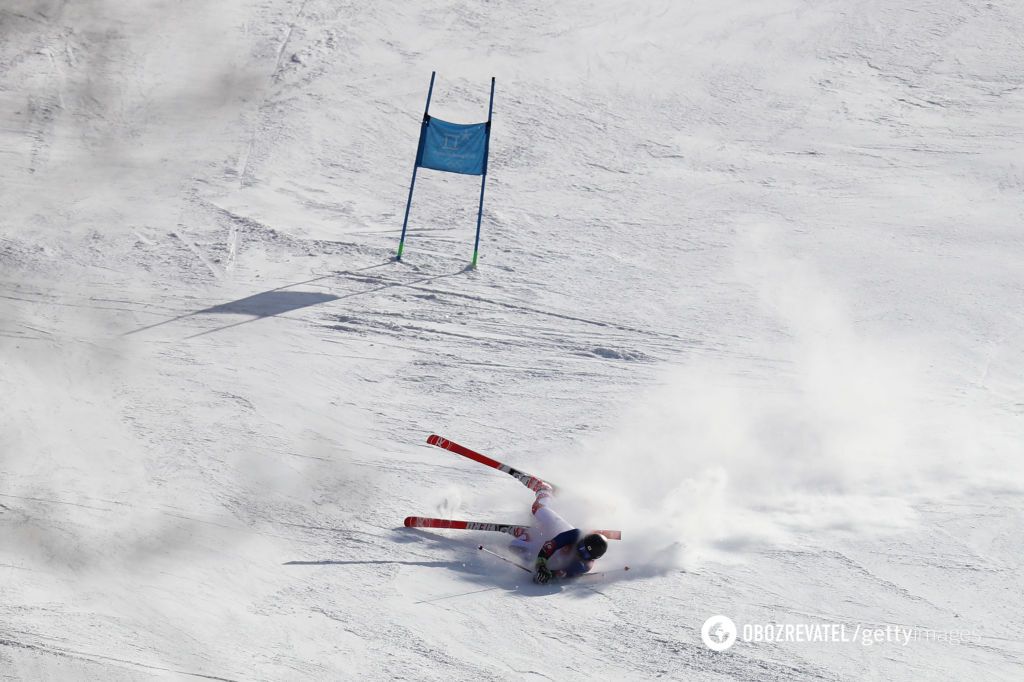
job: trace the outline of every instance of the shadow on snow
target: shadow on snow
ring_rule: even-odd
[[[251,316],[251,318],[194,334],[185,338],[190,339],[246,324],[255,321],[320,304],[373,293],[392,288],[416,285],[468,272],[471,268],[463,268],[455,272],[425,277],[408,282],[378,280],[381,284],[367,290],[349,293],[340,296],[316,291],[287,291],[291,287],[357,273],[391,264],[393,260],[353,270],[340,271],[303,281],[285,285],[230,302],[220,304],[174,317],[121,334],[127,336],[199,315],[210,314],[238,314]]]

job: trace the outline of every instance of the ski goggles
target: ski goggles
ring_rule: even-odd
[[[577,552],[586,562],[592,559],[590,550],[584,542],[580,542],[577,546]]]

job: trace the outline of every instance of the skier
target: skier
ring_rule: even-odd
[[[554,487],[543,480],[433,433],[427,439],[427,443],[449,451],[510,475],[537,495],[531,511],[538,523],[529,527],[511,524],[482,523],[413,516],[405,517],[404,527],[452,528],[504,532],[516,536],[510,547],[528,557],[535,555],[533,581],[543,584],[556,580],[576,577],[591,571],[595,561],[606,553],[608,538],[621,539],[621,531],[613,530],[586,533],[573,527],[549,507],[554,494]],[[543,543],[538,551],[535,543]],[[531,569],[520,565],[525,571]]]
[[[545,584],[552,580],[573,578],[590,571],[595,563],[607,551],[607,538],[599,533],[586,534],[579,529],[574,528],[548,506],[553,498],[553,487],[545,482],[535,479],[527,486],[536,492],[536,499],[532,506],[532,514],[537,520],[537,526],[519,537],[510,544],[512,548],[524,553],[532,551],[531,533],[537,533],[540,538],[547,538],[536,555],[533,579],[536,583]]]

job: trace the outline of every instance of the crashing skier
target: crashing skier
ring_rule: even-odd
[[[552,486],[542,481],[536,481],[530,488],[536,492],[536,499],[532,507],[532,514],[539,524],[525,532],[510,544],[512,548],[526,553],[532,549],[531,537],[535,534],[541,538],[548,538],[537,553],[534,565],[533,578],[535,583],[545,584],[552,580],[573,578],[588,572],[593,568],[595,561],[605,554],[607,547],[607,537],[597,532],[586,534],[579,529],[574,528],[549,506],[554,494]]]
[[[553,580],[573,578],[591,571],[595,561],[606,553],[608,539],[621,540],[621,532],[617,530],[603,530],[584,532],[568,523],[550,507],[555,491],[553,486],[539,478],[498,461],[433,433],[427,440],[428,444],[444,449],[511,475],[537,495],[531,512],[538,523],[534,527],[505,523],[491,523],[413,516],[405,517],[404,527],[460,529],[508,533],[516,538],[510,546],[523,556],[535,557],[532,569],[497,555],[504,560],[532,573],[535,582],[545,584]]]

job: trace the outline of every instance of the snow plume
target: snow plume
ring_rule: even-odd
[[[636,404],[610,434],[587,444],[568,479],[584,483],[585,499],[566,491],[565,504],[596,525],[616,523],[622,526],[630,555],[662,568],[691,565],[703,559],[728,560],[755,545],[814,541],[824,530],[863,534],[891,532],[915,523],[914,499],[969,493],[997,473],[1003,485],[1018,486],[1024,478],[1010,454],[1014,452],[1011,430],[992,428],[993,414],[974,407],[937,374],[945,363],[925,356],[922,344],[908,344],[895,337],[875,338],[851,316],[850,309],[810,262],[778,253],[769,229],[753,230],[738,252],[736,276],[751,290],[760,312],[752,317],[747,338],[720,339],[723,346],[699,354]]]
[[[59,343],[36,342],[21,345],[7,344],[0,387],[9,398],[0,409],[0,420],[5,426],[0,446],[5,473],[2,504],[20,520],[6,540],[26,556],[37,556],[51,567],[79,571],[107,560],[113,537],[130,543],[145,542],[156,534],[156,528],[142,523],[132,504],[151,492],[140,444],[118,414],[124,400],[117,387],[135,363],[119,349],[86,343]]]
[[[39,143],[14,150],[7,162],[31,175],[31,181],[17,184],[0,205],[14,224],[37,215],[57,246],[66,243],[68,233],[88,225],[107,237],[126,231],[124,224],[160,225],[161,230],[181,222],[178,197],[201,170],[248,147],[249,123],[272,84],[274,54],[261,59],[251,55],[253,42],[268,53],[273,43],[269,34],[264,42],[235,29],[246,17],[240,2],[204,3],[194,0],[172,3],[91,0],[69,3],[46,0],[22,0],[0,22],[6,42],[0,50],[0,65],[11,88],[25,91],[25,102],[11,107],[9,127],[23,127]]]
[[[29,341],[1,340],[4,361],[0,373],[0,392],[10,398],[0,403],[0,465],[4,474],[0,495],[1,511],[18,520],[4,540],[24,560],[34,560],[56,572],[73,572],[77,578],[105,582],[114,570],[123,582],[131,572],[144,573],[151,561],[179,557],[200,542],[228,545],[214,515],[198,508],[206,503],[190,499],[181,481],[194,474],[197,448],[187,449],[173,433],[167,435],[149,427],[147,419],[185,413],[178,393],[167,386],[164,368],[157,360],[168,351],[128,340],[109,337],[111,319],[73,301],[61,310],[62,317],[22,315],[12,306],[0,306],[7,324],[38,336]]]

